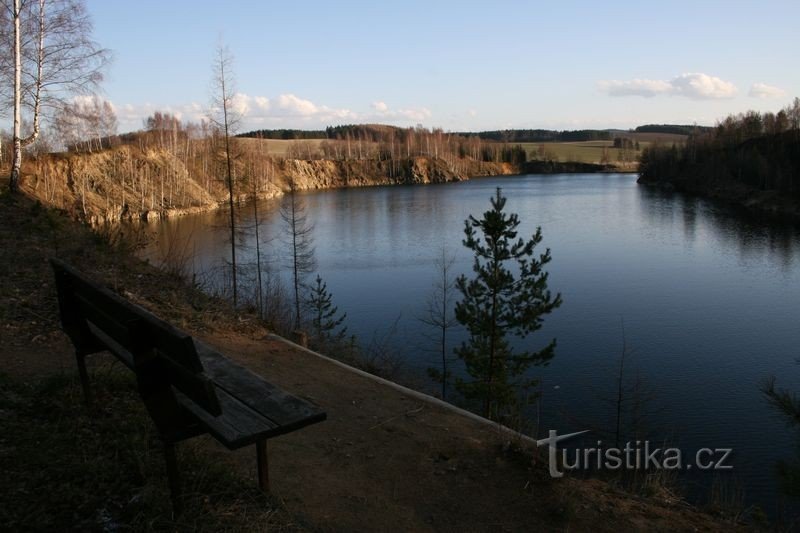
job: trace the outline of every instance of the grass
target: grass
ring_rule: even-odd
[[[286,157],[291,146],[301,149],[301,153],[305,154],[309,148],[315,155],[319,150],[320,145],[324,139],[294,140],[270,139],[241,138],[236,141],[242,143],[249,149],[256,150],[266,150],[266,155],[278,157]]]
[[[613,141],[590,141],[586,142],[564,143],[544,143],[545,149],[556,157],[562,162],[573,161],[588,163],[599,163],[602,157],[603,147],[609,147],[609,156],[612,162],[616,161],[618,150],[613,148]],[[264,140],[244,138],[242,142],[251,149],[266,150],[267,155],[279,157],[287,157],[290,146],[302,147],[301,153],[305,153],[309,147],[312,153],[318,153],[321,140]],[[529,159],[536,159],[540,143],[518,143],[525,148]],[[643,148],[651,143],[643,142],[639,144]]]
[[[135,382],[130,376],[109,369],[92,377],[99,408],[90,411],[83,405],[80,387],[75,376],[59,374],[33,384],[25,384],[0,375],[0,417],[4,430],[0,439],[0,469],[3,473],[3,482],[0,486],[0,522],[7,531],[30,530],[132,530],[136,531],[153,530],[191,531],[200,530],[294,531],[300,529],[279,506],[258,490],[252,480],[242,479],[223,464],[212,461],[195,441],[186,441],[178,445],[178,459],[183,485],[184,512],[178,517],[172,516],[161,443],[137,393]]]
[[[577,142],[563,143],[559,142],[537,143],[519,143],[526,151],[529,160],[538,158],[539,148],[543,144],[546,153],[550,154],[560,162],[575,162],[599,164],[602,158],[604,148],[608,148],[608,156],[611,163],[615,163],[618,159],[619,150],[613,147],[613,141],[588,141],[584,142]],[[632,157],[637,158],[641,152],[631,151]],[[643,142],[639,144],[642,149],[651,143]]]

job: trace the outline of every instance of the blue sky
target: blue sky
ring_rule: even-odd
[[[653,122],[712,124],[729,113],[749,110],[778,110],[800,94],[800,69],[796,68],[800,42],[800,1],[785,1],[553,2],[473,1],[338,2],[230,0],[211,2],[203,0],[87,0],[95,28],[94,38],[115,54],[102,95],[115,105],[122,131],[141,128],[142,119],[158,109],[197,121],[210,104],[211,64],[215,49],[221,38],[233,54],[238,106],[246,113],[243,128],[318,128],[340,123],[373,122],[464,130],[511,128],[626,128]]]

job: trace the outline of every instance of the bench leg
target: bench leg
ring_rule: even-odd
[[[177,516],[181,513],[181,501],[180,481],[177,464],[175,449],[175,445],[172,441],[164,440],[165,450],[165,455],[167,472],[173,510],[173,514]]]
[[[84,401],[87,407],[91,407],[93,403],[93,398],[88,376],[85,360],[87,355],[76,350],[76,356],[79,375],[84,395]]]
[[[260,489],[269,494],[269,476],[268,469],[267,446],[266,440],[261,440],[256,443],[257,467],[257,475]]]

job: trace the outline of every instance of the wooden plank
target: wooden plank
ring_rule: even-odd
[[[171,385],[198,404],[212,416],[218,416],[222,414],[222,409],[217,396],[214,384],[205,374],[194,374],[180,365],[170,358],[159,357],[155,362],[157,367],[167,376]]]
[[[257,476],[260,489],[266,493],[270,493],[269,482],[268,453],[266,440],[260,440],[256,442],[257,470]]]
[[[72,318],[92,325],[89,331],[104,344],[130,368],[136,370],[137,363],[143,363],[142,357],[161,359],[160,369],[169,374],[172,384],[214,415],[220,414],[220,408],[211,381],[205,376],[191,337],[143,309],[85,278],[82,274],[60,261],[53,260],[53,265],[64,301],[72,303]]]
[[[133,355],[124,347],[98,327],[89,321],[88,326],[90,331],[100,342],[104,344],[106,348],[130,369],[134,371],[134,362]]]
[[[269,438],[281,434],[281,428],[223,390],[218,388],[216,392],[223,414],[217,417],[212,416],[186,396],[177,391],[176,396],[179,403],[201,423],[207,428],[209,433],[229,449],[233,450],[256,442],[261,439]]]
[[[168,376],[172,385],[187,396],[213,416],[218,416],[223,412],[216,396],[213,382],[206,376],[202,374],[196,375],[190,374],[182,367],[167,359],[153,361],[158,370]],[[100,341],[104,343],[110,352],[131,369],[135,371],[134,355],[95,325],[89,322],[90,330]]]
[[[94,325],[93,335],[97,329],[101,331],[108,337],[114,340],[115,343],[126,348],[130,351],[132,342],[129,328],[125,322],[109,314],[108,307],[101,308],[94,303],[91,298],[87,298],[84,293],[77,292],[73,295],[77,305],[77,309],[83,319]]]
[[[267,382],[261,377],[228,359],[200,341],[195,340],[199,356],[208,374],[214,381],[216,385],[280,427],[279,435],[326,419],[326,413],[313,404],[290,394]]]
[[[70,338],[76,350],[76,354],[84,355],[101,351],[105,348],[90,334],[86,322],[81,317],[75,301],[69,275],[62,267],[62,263],[55,259],[51,259],[51,264],[53,268],[59,306],[59,314],[63,330]]]
[[[143,308],[130,302],[106,288],[90,280],[80,272],[60,260],[52,259],[51,262],[57,273],[57,279],[66,280],[72,291],[80,296],[84,303],[91,306],[95,311],[104,313],[121,325],[138,320],[146,324],[142,331],[154,345],[182,365],[195,372],[202,372],[203,368],[197,356],[191,337]]]

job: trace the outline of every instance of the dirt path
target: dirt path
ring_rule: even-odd
[[[328,421],[270,441],[272,489],[292,513],[303,517],[312,528],[327,531],[417,531],[648,530],[720,530],[720,524],[676,501],[641,500],[614,490],[601,481],[551,480],[542,465],[532,466],[531,455],[509,445],[509,437],[498,429],[380,383],[275,339],[252,340],[236,335],[204,337],[207,342],[283,388],[318,403],[328,412]],[[251,449],[236,454],[238,468],[252,476],[255,468]]]

